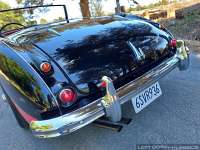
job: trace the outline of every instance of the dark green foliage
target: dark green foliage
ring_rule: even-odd
[[[6,24],[11,23],[21,23],[25,22],[24,18],[21,12],[19,11],[15,12],[13,11],[10,11],[6,12],[1,12],[0,17],[0,27],[1,27]],[[0,10],[3,10],[10,9],[10,6],[7,4],[1,1],[0,2]],[[14,27],[14,25],[12,26],[10,26],[6,29],[10,29],[15,28],[16,26]]]

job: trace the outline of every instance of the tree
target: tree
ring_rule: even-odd
[[[80,7],[82,14],[83,17],[89,17],[91,16],[89,6],[89,1],[87,0],[80,0]],[[43,5],[45,2],[45,0],[16,0],[18,4],[23,4],[25,6],[39,5]]]
[[[25,6],[40,5],[43,5],[44,4],[44,0],[16,0],[18,4],[23,4]]]
[[[163,5],[167,5],[169,2],[169,0],[162,0],[161,3]]]
[[[23,13],[27,13],[29,15],[26,15],[26,24],[29,26],[36,24],[37,24],[37,20],[35,18],[33,21],[32,17],[33,19],[33,16],[37,15],[34,12],[34,10],[38,9],[36,10],[39,11],[41,13],[45,13],[49,11],[50,10],[46,7],[47,8],[42,7],[44,8],[40,7],[42,8],[33,8],[25,10]],[[43,5],[45,0],[16,0],[18,4],[21,4],[25,6],[23,7],[33,6],[33,5],[37,6],[41,6]],[[42,19],[41,18],[40,23],[43,24],[47,23],[47,20]],[[37,14],[38,16],[42,14]],[[54,0],[49,1],[52,2]],[[49,2],[47,3],[51,4]]]
[[[121,0],[116,0],[116,13],[120,13],[121,12],[120,1]]]
[[[1,12],[0,19],[0,26],[2,26],[9,23],[18,23],[23,24],[24,22],[24,18],[20,11],[7,11],[5,12]],[[3,10],[10,9],[10,6],[8,4],[1,1],[0,2],[0,10]],[[13,29],[15,25],[11,26],[9,26],[5,29]]]
[[[40,20],[40,24],[47,24],[48,22],[46,19],[42,18]]]
[[[102,7],[102,0],[91,0],[91,12],[93,16],[103,16],[104,14]]]
[[[8,4],[1,1],[0,2],[0,10],[3,10],[11,8],[10,7]]]
[[[87,0],[80,0],[80,6],[83,18],[84,17],[91,17],[89,6],[89,1]]]

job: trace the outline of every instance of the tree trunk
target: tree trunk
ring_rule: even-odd
[[[91,17],[89,6],[89,1],[87,0],[80,0],[80,6],[83,18],[84,17]]]
[[[116,0],[116,13],[120,13],[121,11],[120,4],[120,0]]]

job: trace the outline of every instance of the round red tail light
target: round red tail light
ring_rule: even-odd
[[[65,89],[61,91],[59,95],[59,99],[60,99],[62,103],[71,103],[75,101],[76,99],[76,93],[71,89]]]
[[[170,42],[170,46],[174,48],[177,47],[177,40],[176,39],[172,39]]]
[[[108,84],[104,81],[102,81],[100,85],[100,87],[105,88],[107,85]]]
[[[51,64],[47,62],[43,62],[42,64],[41,62],[40,69],[41,71],[45,73],[46,73],[50,72],[52,67],[51,68]]]

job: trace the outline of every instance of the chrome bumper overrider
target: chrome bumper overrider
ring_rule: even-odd
[[[47,120],[39,121],[35,121],[31,122],[30,127],[33,133],[36,137],[47,138],[54,137],[70,133],[87,125],[91,123],[97,119],[105,115],[111,118],[112,121],[118,121],[121,116],[121,109],[120,105],[130,100],[133,96],[137,94],[164,76],[177,67],[181,70],[186,70],[189,65],[189,49],[185,46],[183,41],[178,41],[179,47],[176,55],[162,63],[158,66],[154,68],[142,76],[127,84],[117,90],[113,89],[112,83],[108,78],[104,77],[103,80],[107,81],[108,84],[107,89],[107,96],[103,98],[97,100],[77,110],[65,115],[55,118]]]

